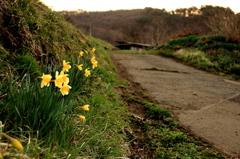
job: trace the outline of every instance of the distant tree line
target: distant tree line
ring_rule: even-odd
[[[143,9],[124,10],[91,12],[87,12],[82,10],[74,11],[63,11],[62,14],[64,14],[67,20],[75,25],[76,27],[81,29],[84,33],[106,41],[114,45],[115,45],[115,41],[128,41],[142,43],[152,44],[156,47],[164,43],[173,38],[175,35],[188,32],[198,35],[222,35],[226,37],[229,42],[240,43],[240,13],[235,14],[231,9],[217,6],[205,5],[199,9],[195,7],[185,8],[181,8],[168,12],[164,9],[159,9],[147,7]]]

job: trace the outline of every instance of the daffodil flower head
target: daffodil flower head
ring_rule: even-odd
[[[91,51],[93,53],[97,50],[94,48],[92,48]]]
[[[62,71],[61,70],[60,75],[64,76],[62,77],[65,84],[66,82],[68,85],[69,81],[68,74],[64,74],[64,71]]]
[[[91,63],[92,63],[96,62],[95,57],[94,55],[91,59]]]
[[[78,116],[82,121],[86,121],[86,120],[85,116],[80,115]]]
[[[83,64],[79,64],[81,65],[76,65],[79,70],[80,70],[84,69],[82,68]]]
[[[95,69],[93,68],[97,67],[98,62],[96,60],[93,64],[92,62],[92,68]]]
[[[89,105],[85,105],[81,107],[82,110],[89,111]]]
[[[52,76],[49,74],[45,75],[43,72],[43,74],[40,78],[42,79],[41,86],[42,89],[45,85],[46,86],[48,87],[50,84]]]
[[[68,72],[68,71],[71,67],[70,63],[69,65],[70,62],[65,62],[67,61],[63,60],[63,69],[61,70]]]
[[[64,82],[64,76],[60,74],[60,76],[58,70],[57,72],[56,70],[55,78],[54,83],[55,81],[55,86],[61,88]]]
[[[85,69],[85,74],[83,74],[87,77],[90,75],[90,71],[87,69]]]
[[[70,86],[66,83],[65,82],[61,88],[60,87],[60,91],[64,97],[64,95],[67,95],[69,94],[69,90],[73,87]]]
[[[79,52],[79,57],[83,56],[84,52],[82,51]]]

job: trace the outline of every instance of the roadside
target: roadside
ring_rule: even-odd
[[[224,154],[231,156],[238,156],[239,151],[239,138],[237,133],[239,128],[237,121],[239,121],[238,99],[238,92],[240,92],[240,88],[237,87],[238,82],[228,81],[220,77],[182,65],[169,59],[151,55],[140,55],[112,54],[113,59],[119,63],[118,66],[122,68],[118,73],[122,75],[134,84],[131,88],[132,92],[134,89],[146,91],[154,98],[153,100],[157,101],[162,108],[171,110],[179,120],[182,125],[186,126],[186,128],[194,134],[210,142],[213,146]],[[139,110],[141,115],[141,109],[131,105],[136,114]]]

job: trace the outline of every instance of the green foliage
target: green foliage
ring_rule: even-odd
[[[11,80],[9,84],[9,89],[8,104],[7,104],[9,117],[5,118],[5,120],[13,122],[15,128],[21,127],[25,126],[32,131],[39,131],[39,138],[44,137],[54,131],[60,132],[56,128],[60,123],[64,124],[64,122],[68,122],[68,115],[74,104],[74,102],[70,102],[65,98],[63,98],[60,92],[53,86],[42,88],[40,88],[40,81],[36,80],[31,82],[29,75],[21,82],[21,86],[13,85]],[[65,117],[62,115],[65,114]]]

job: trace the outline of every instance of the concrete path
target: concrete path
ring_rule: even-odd
[[[202,71],[193,68],[174,61],[170,59],[154,55],[124,54],[112,54],[113,59],[124,66],[135,82],[140,83],[144,88],[148,90],[149,94],[162,104],[159,105],[163,108],[172,110],[179,120],[181,124],[187,127],[196,135],[205,139],[214,145],[218,149],[229,155],[236,156],[240,155],[240,82],[228,80],[220,76],[215,75]],[[150,69],[157,67],[158,71]],[[172,71],[178,71],[176,72],[170,72]]]

